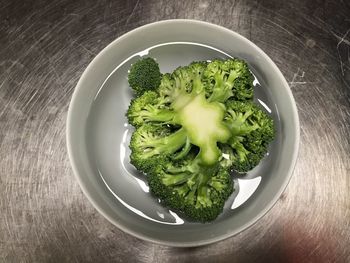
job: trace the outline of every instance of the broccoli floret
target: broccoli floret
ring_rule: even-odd
[[[243,61],[238,59],[229,59],[227,60],[215,60],[211,62],[207,65],[206,69],[203,73],[205,79],[208,85],[206,85],[207,96],[209,101],[216,101],[224,103],[226,101],[230,98],[234,100],[242,101],[251,100],[253,97],[253,82],[254,78],[249,69],[247,64]]]
[[[203,73],[207,66],[207,62],[203,61],[204,62],[194,62],[187,66],[179,67],[171,74],[168,73],[163,75],[159,89],[160,95],[166,97],[171,101],[175,99],[179,94],[184,92],[196,94],[202,92],[204,88],[202,82],[202,77]]]
[[[138,96],[142,95],[146,91],[155,90],[159,87],[161,79],[161,75],[158,63],[152,58],[148,57],[139,60],[132,65],[129,72],[128,76],[128,80],[129,84],[136,94]]]
[[[231,149],[226,146],[221,148],[225,158],[222,162],[227,167],[232,166],[232,168],[238,172],[244,173],[249,171],[257,165],[265,155],[267,151],[269,143],[274,139],[274,127],[272,118],[268,116],[265,112],[252,102],[229,101],[227,104],[227,110],[225,118],[225,124],[229,127],[232,136],[227,143],[231,148]]]
[[[185,130],[181,128],[175,131],[165,126],[157,126],[146,124],[136,129],[133,133],[131,137],[130,144],[131,153],[130,158],[131,163],[139,170],[144,172],[148,172],[154,165],[170,157],[176,158],[176,155],[174,155],[179,149],[184,148],[183,151],[187,151],[188,146],[186,146],[188,138]]]
[[[165,162],[165,165],[159,165],[149,173],[147,178],[150,186],[151,192],[156,196],[161,199],[164,204],[170,208],[182,213],[191,219],[196,221],[205,222],[213,220],[222,212],[225,202],[233,191],[233,182],[231,176],[227,170],[217,165],[206,167],[202,166],[197,158],[190,158],[178,163]]]
[[[145,123],[162,124],[167,124],[171,123],[176,113],[170,109],[164,97],[160,96],[157,92],[151,91],[146,91],[143,95],[132,100],[130,104],[126,115],[130,124],[137,127]]]
[[[161,81],[158,90],[159,95],[165,98],[169,98],[167,99],[170,100],[169,95],[173,93],[174,91],[175,86],[175,82],[170,73],[166,73],[162,75]]]

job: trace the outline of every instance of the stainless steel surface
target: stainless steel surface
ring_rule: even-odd
[[[16,1],[0,1],[0,262],[350,262],[350,5],[349,1],[304,1],[300,0],[282,1],[275,0],[267,1],[125,1],[70,1],[66,0],[44,1]],[[74,88],[82,72],[94,56],[112,40],[131,29],[147,23],[166,18],[193,18],[223,25],[244,35],[261,47],[276,63],[289,81],[298,106],[301,124],[301,149],[294,175],[284,194],[270,212],[251,228],[232,238],[209,246],[189,249],[178,249],[156,245],[139,240],[120,231],[95,211],[82,193],[72,173],[66,150],[65,137],[65,124],[68,105]]]

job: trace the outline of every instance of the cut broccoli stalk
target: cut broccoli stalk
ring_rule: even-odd
[[[205,98],[204,92],[194,96],[187,93],[179,95],[174,102],[174,108],[177,113],[176,122],[180,124],[186,131],[188,137],[192,143],[200,148],[199,157],[205,165],[211,165],[217,162],[221,154],[220,150],[217,146],[217,142],[226,142],[230,136],[230,131],[224,124],[222,120],[225,112],[223,107],[217,103],[209,103]],[[182,102],[186,101],[186,103]]]

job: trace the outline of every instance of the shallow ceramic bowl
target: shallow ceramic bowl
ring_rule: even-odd
[[[136,29],[120,37],[105,48],[90,64],[83,74],[76,87],[69,109],[67,124],[67,143],[69,156],[74,172],[83,191],[95,208],[111,222],[124,231],[137,237],[154,242],[174,246],[197,246],[207,244],[227,238],[234,235],[250,226],[265,214],[276,202],[289,181],[296,161],[299,141],[299,124],[296,106],[288,84],[278,68],[264,52],[251,42],[238,34],[220,26],[192,20],[168,20],[147,25]],[[223,213],[213,222],[204,224],[190,222],[163,206],[150,194],[144,176],[136,171],[129,163],[129,154],[128,141],[133,128],[127,124],[125,113],[132,95],[127,83],[127,72],[131,64],[139,58],[148,55],[157,59],[162,72],[169,72],[181,65],[185,65],[195,60],[208,60],[216,58],[238,57],[246,60],[255,76],[255,101],[274,118],[276,126],[276,137],[270,148],[268,155],[258,166],[246,175],[235,178],[235,192],[227,202]]]

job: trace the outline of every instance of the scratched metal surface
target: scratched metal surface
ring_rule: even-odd
[[[350,262],[350,30],[350,2],[325,0],[307,1],[300,0],[224,1],[125,1],[62,0],[46,1],[10,1],[0,0],[0,262]],[[169,18],[191,18],[208,21],[228,27],[247,37],[261,47],[277,64],[289,82],[298,106],[301,124],[301,149],[294,175],[286,191],[272,210],[251,228],[234,237],[209,246],[187,249],[164,247],[139,240],[120,231],[99,215],[83,195],[73,176],[65,145],[65,124],[68,106],[74,88],[85,67],[100,50],[117,37],[131,29],[150,22]]]

